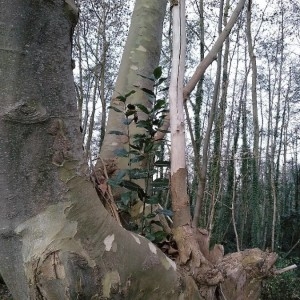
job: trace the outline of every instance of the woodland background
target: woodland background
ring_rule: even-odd
[[[280,254],[279,264],[284,265],[300,262],[300,183],[299,142],[300,132],[299,121],[300,103],[300,33],[299,29],[300,7],[298,1],[253,1],[251,9],[252,19],[247,19],[246,7],[240,16],[216,61],[209,67],[186,103],[186,134],[188,142],[186,153],[188,165],[188,190],[192,209],[196,201],[201,169],[207,168],[205,191],[201,211],[200,225],[209,231],[213,243],[222,243],[226,253],[254,247],[275,251]],[[134,1],[94,1],[82,0],[80,4],[81,12],[80,19],[75,31],[74,50],[76,88],[82,123],[84,149],[91,166],[97,157],[104,137],[108,109],[129,24]],[[186,79],[209,50],[220,32],[220,20],[225,25],[237,1],[227,1],[223,7],[216,1],[187,0],[187,34]],[[285,281],[281,278],[267,286],[270,295],[284,289],[291,291],[290,299],[300,299],[298,272],[294,270]],[[170,71],[171,43],[170,13],[167,12],[164,23],[163,46],[160,65],[166,79]],[[162,188],[160,192],[162,201],[158,204],[170,211],[170,205],[168,188]],[[168,178],[168,169],[164,166],[156,170],[155,178]],[[162,160],[168,160],[168,137],[160,153]],[[212,112],[214,117],[211,131],[207,129]],[[167,91],[160,91],[159,97],[167,99]],[[128,203],[118,203],[119,208],[126,210]],[[255,59],[256,69],[252,67]],[[152,74],[141,74],[148,77]],[[168,85],[168,79],[163,84]]]

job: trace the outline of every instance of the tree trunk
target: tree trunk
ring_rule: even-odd
[[[217,105],[219,98],[222,64],[222,49],[223,41],[222,44],[219,48],[219,53],[217,53],[217,63],[216,80],[215,78],[213,97],[210,110],[208,122],[205,135],[203,140],[202,159],[201,167],[199,177],[199,181],[197,194],[197,198],[194,213],[193,222],[193,226],[197,227],[199,222],[199,218],[201,214],[201,210],[203,203],[207,178],[206,176],[207,174],[209,152],[209,148],[211,135],[213,124],[215,120]],[[224,1],[222,0],[220,3],[219,17],[218,24],[218,31],[220,36],[222,30],[222,26]],[[215,206],[212,202],[211,207]],[[211,200],[214,202],[214,199]]]
[[[121,64],[110,105],[124,111],[124,103],[120,101],[117,97],[121,95],[123,96],[133,90],[137,92],[128,98],[128,103],[135,104],[141,104],[149,108],[149,102],[146,94],[139,88],[153,89],[153,82],[140,76],[141,75],[149,77],[158,65],[159,61],[161,46],[163,23],[166,8],[167,0],[156,0],[152,1],[144,0],[137,0],[134,9],[129,32],[122,58]],[[100,154],[105,160],[109,159],[115,163],[116,169],[128,169],[128,158],[120,158],[115,154],[115,150],[128,147],[128,139],[123,135],[110,134],[109,131],[124,131],[124,116],[112,109],[110,109],[108,117],[107,129],[102,146]],[[139,129],[134,126],[130,127],[131,136],[135,134]],[[97,161],[96,169],[101,168],[101,161]],[[139,118],[143,118],[141,113]]]

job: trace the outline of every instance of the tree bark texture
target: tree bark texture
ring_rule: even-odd
[[[185,53],[186,47],[185,24],[185,0],[180,0],[178,5],[174,5],[172,8],[173,32],[172,53],[172,65],[169,92],[170,104],[171,138],[171,190],[172,204],[174,215],[174,227],[190,224],[191,220],[188,195],[187,194],[187,177],[185,157],[185,125],[184,118],[183,95],[183,82],[185,70]]]
[[[150,104],[147,95],[139,88],[146,88],[153,91],[153,82],[138,75],[141,75],[149,77],[158,65],[160,56],[162,37],[163,21],[165,15],[167,0],[156,0],[152,1],[144,0],[137,0],[135,4],[128,36],[124,50],[118,75],[113,95],[111,101],[111,105],[121,110],[124,110],[124,104],[116,98],[121,95],[123,96],[134,89],[136,93],[130,96],[127,103],[136,104],[142,104],[148,108]],[[117,169],[128,169],[128,158],[118,158],[115,154],[114,150],[128,147],[128,137],[124,135],[109,134],[111,130],[124,131],[124,125],[125,117],[110,108],[108,118],[107,129],[102,146],[100,154],[103,158],[113,160]],[[132,125],[130,129],[130,136],[142,130]],[[97,162],[96,169],[101,167],[101,161]],[[143,119],[143,113],[139,112],[139,118]]]

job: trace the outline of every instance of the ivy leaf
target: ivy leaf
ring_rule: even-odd
[[[120,185],[128,189],[128,190],[137,192],[139,197],[141,200],[145,197],[145,193],[143,189],[137,184],[131,181],[127,180],[123,180]]]
[[[153,91],[146,88],[141,88],[141,90],[148,94],[152,96],[156,96],[155,95]]]
[[[165,238],[166,240],[166,238],[168,234],[166,232],[162,231],[158,231],[154,233],[153,234],[155,238],[155,242],[160,243],[158,242],[162,242]]]
[[[119,181],[121,184],[121,182],[123,178],[127,173],[127,171],[125,170],[119,170],[117,173],[117,174],[114,179],[117,181]]]
[[[153,148],[154,144],[152,140],[149,140],[145,142],[145,146],[144,151],[145,153],[149,153]]]
[[[161,92],[170,90],[169,89],[169,87],[164,87],[166,88],[163,88],[159,90]]]
[[[159,81],[155,84],[154,85],[154,86],[158,86],[162,84],[163,82],[167,80],[167,78],[165,77],[161,78],[159,78]]]
[[[145,76],[141,74],[137,74],[137,75],[142,77],[143,78],[153,81],[155,81],[154,78]]]
[[[150,113],[147,107],[141,104],[136,104],[136,105],[140,110],[148,115],[150,114]]]
[[[148,240],[152,242],[155,241],[155,237],[154,234],[150,233],[147,233],[145,236]]]
[[[128,206],[128,205],[131,200],[132,196],[132,192],[130,191],[128,192],[122,193],[121,195],[121,199],[122,203],[126,206]]]
[[[128,157],[128,151],[126,149],[122,148],[120,149],[118,149],[114,150],[114,154],[119,157]]]
[[[123,113],[123,111],[113,106],[108,106],[108,109],[112,109],[116,111],[116,112]]]
[[[129,144],[130,147],[136,150],[141,151],[143,146],[143,144],[135,145],[133,144]]]
[[[121,95],[120,95],[116,97],[118,100],[124,103],[126,102],[126,97],[125,97]]]
[[[141,127],[144,128],[149,131],[150,130],[152,129],[151,124],[152,123],[148,120],[141,120],[137,123],[137,127]]]
[[[158,161],[154,162],[154,166],[159,167],[170,167],[170,161],[156,160]]]
[[[154,106],[153,111],[155,112],[162,108],[166,105],[166,103],[165,99],[160,99],[158,100],[157,100]]]
[[[158,195],[154,195],[152,196],[147,199],[146,198],[146,203],[151,204],[158,204],[160,199],[159,199]]]
[[[135,90],[131,90],[129,93],[125,94],[124,98],[125,96],[125,100],[127,98],[136,92]]]
[[[135,163],[142,161],[146,158],[145,157],[144,155],[139,155],[137,156],[136,156],[130,159],[130,162]]]
[[[131,179],[141,179],[148,178],[149,174],[150,176],[150,171],[146,170],[148,169],[143,169],[136,168],[129,170],[129,175]]]
[[[159,79],[161,77],[162,73],[162,68],[163,67],[159,66],[156,68],[155,69],[153,72],[153,76],[154,74],[155,79]]]
[[[111,187],[118,187],[120,184],[121,183],[113,179],[108,179],[107,182]]]

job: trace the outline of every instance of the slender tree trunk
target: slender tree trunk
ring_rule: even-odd
[[[248,50],[252,69],[251,95],[252,101],[253,125],[253,151],[252,174],[252,203],[251,208],[253,208],[252,237],[252,244],[255,246],[261,246],[260,243],[261,242],[259,221],[261,217],[259,198],[259,127],[258,118],[257,95],[257,72],[256,57],[254,51],[251,28],[252,23],[251,16],[252,4],[252,0],[248,0],[247,13],[247,25],[246,30],[248,46]]]
[[[211,171],[212,182],[211,187],[211,193],[213,196],[213,203],[211,211],[211,217],[208,226],[210,234],[214,226],[214,217],[215,211],[219,211],[216,207],[217,203],[220,203],[223,195],[219,194],[219,191],[222,190],[222,180],[220,180],[221,172],[221,161],[224,157],[222,154],[222,149],[224,130],[224,126],[227,103],[227,96],[229,80],[229,71],[228,67],[229,59],[229,48],[230,44],[228,37],[225,42],[225,46],[223,64],[222,74],[221,89],[221,93],[219,106],[217,111],[217,115],[215,129],[213,150],[211,166],[210,165]],[[223,22],[225,27],[227,24],[227,19],[229,7],[229,1],[227,0],[224,7],[224,18]],[[218,218],[218,220],[222,220],[222,218]],[[223,228],[223,225],[220,226]]]
[[[203,101],[204,89],[204,75],[203,73],[197,85],[196,92],[195,102],[193,106],[194,114],[194,137],[195,142],[193,143],[194,157],[195,164],[194,168],[193,191],[193,207],[196,202],[198,185],[199,181],[200,167],[200,149],[202,141],[200,115],[201,110]],[[198,9],[199,17],[199,23],[200,45],[200,61],[204,60],[205,48],[204,11],[203,0],[200,0]],[[187,108],[186,113],[187,115]],[[192,137],[192,130],[191,135]]]
[[[197,198],[194,212],[193,221],[193,226],[196,227],[198,226],[199,218],[201,214],[201,209],[203,202],[206,183],[207,178],[206,177],[207,170],[208,166],[209,146],[211,134],[212,129],[216,113],[218,98],[219,100],[220,83],[221,79],[222,59],[222,47],[220,47],[218,55],[217,64],[216,78],[214,86],[214,90],[212,102],[206,132],[203,140],[202,161],[199,177],[199,182],[197,194]],[[220,35],[222,28],[222,21],[224,2],[223,0],[220,2],[219,25],[218,30]],[[213,207],[213,205],[210,206]]]
[[[184,118],[183,95],[182,91],[185,68],[185,51],[186,47],[185,26],[185,5],[184,0],[180,0],[180,4],[173,6],[172,10],[173,24],[173,33],[172,54],[173,52],[171,74],[169,91],[170,105],[171,141],[171,191],[172,203],[174,214],[174,228],[188,224],[189,225],[191,220],[189,202],[187,192],[186,177],[187,175],[185,157],[185,125]]]

